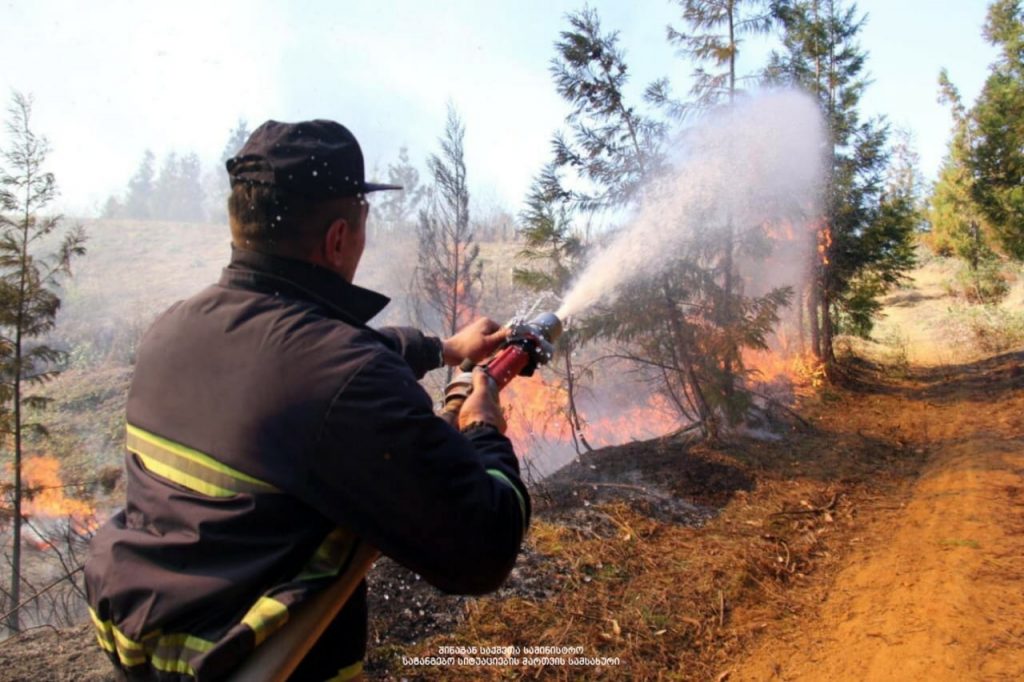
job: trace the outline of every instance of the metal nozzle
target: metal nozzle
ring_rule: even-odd
[[[547,312],[539,315],[528,323],[531,326],[536,327],[539,332],[548,342],[553,343],[560,337],[563,331],[563,325],[561,320],[553,313]]]

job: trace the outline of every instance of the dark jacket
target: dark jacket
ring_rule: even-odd
[[[530,504],[510,442],[495,429],[481,425],[462,435],[434,414],[431,400],[416,380],[441,363],[441,342],[408,328],[370,329],[365,323],[386,305],[387,299],[309,264],[236,249],[219,283],[168,309],[147,332],[140,345],[128,402],[127,506],[96,533],[85,570],[89,604],[100,642],[116,664],[133,674],[171,679],[213,679],[233,667],[287,619],[287,612],[343,571],[357,539],[369,543],[447,592],[477,594],[494,590],[509,574],[529,520]],[[352,631],[352,642],[365,642],[365,616]]]

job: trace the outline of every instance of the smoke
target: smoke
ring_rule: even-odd
[[[678,152],[671,173],[649,184],[634,217],[592,258],[556,314],[562,319],[581,313],[596,303],[613,301],[621,287],[637,276],[649,277],[665,270],[676,257],[689,255],[698,259],[700,248],[725,231],[801,226],[806,235],[808,217],[813,216],[821,186],[821,157],[826,131],[817,106],[809,97],[795,91],[766,91],[741,101],[729,108],[716,109],[682,136],[675,145]]]

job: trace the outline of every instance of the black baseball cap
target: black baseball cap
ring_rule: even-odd
[[[226,165],[232,186],[240,182],[272,186],[313,199],[329,199],[360,196],[368,192],[403,189],[400,185],[369,183],[365,181],[364,160],[360,147],[355,137],[347,128],[333,121],[319,119],[295,123],[286,123],[270,120],[258,127],[251,135],[235,157],[227,160]]]

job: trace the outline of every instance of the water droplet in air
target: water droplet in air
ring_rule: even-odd
[[[313,169],[312,174],[315,178],[318,174],[319,173],[315,170],[314,171]]]

